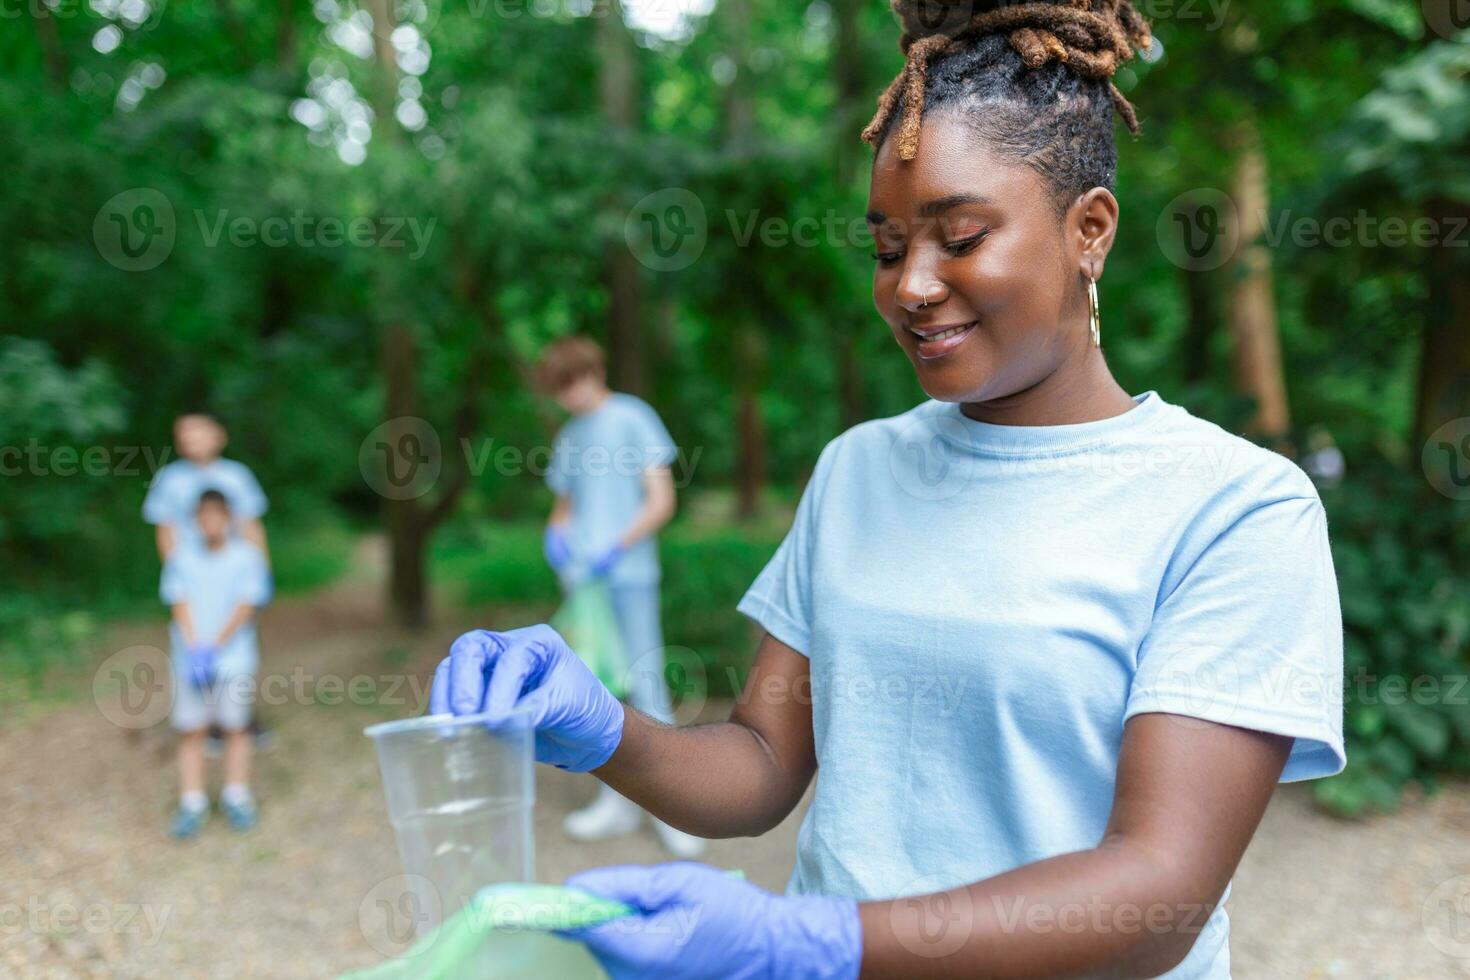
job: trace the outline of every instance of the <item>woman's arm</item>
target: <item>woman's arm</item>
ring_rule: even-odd
[[[626,710],[621,743],[607,763],[593,771],[599,778],[664,821],[684,831],[707,838],[759,835],[776,826],[800,800],[816,769],[811,708],[809,666],[806,657],[766,633],[742,693],[728,721],[682,728],[664,725],[630,708]]]
[[[598,869],[572,877],[568,884],[636,905],[639,919],[574,933],[603,963],[616,963],[630,975],[727,976],[733,962],[762,975],[838,980],[857,978],[985,978],[1152,977],[1166,973],[1184,959],[1213,911],[1260,819],[1288,755],[1291,739],[1172,715],[1143,713],[1126,724],[1112,814],[1102,839],[1094,848],[1041,860],[965,887],[926,896],[860,904],[849,898],[774,895],[707,866],[683,863]]]
[[[799,800],[815,771],[808,663],[799,653],[767,635],[739,703],[727,722],[682,729],[660,724],[618,701],[555,630],[545,624],[502,632],[475,630],[460,636],[436,671],[430,695],[430,713],[481,714],[491,729],[514,724],[523,712],[536,730],[536,760],[573,772],[592,772],[660,817],[686,831],[712,838],[758,834],[778,823]]]
[[[984,976],[994,978],[1137,977],[1162,975],[1184,959],[1227,885],[1260,820],[1288,756],[1293,739],[1168,714],[1140,714],[1125,725],[1113,806],[1104,838],[1093,848],[1040,861],[959,889],[918,898],[861,904],[863,978]]]

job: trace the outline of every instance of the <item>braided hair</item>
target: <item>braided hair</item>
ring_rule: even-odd
[[[912,160],[918,149],[921,119],[928,110],[963,107],[958,115],[1002,155],[1026,162],[1046,180],[1061,211],[1079,194],[1097,185],[1113,189],[1117,160],[1111,120],[1115,109],[1135,136],[1139,128],[1134,108],[1110,80],[1119,65],[1133,57],[1134,46],[1147,51],[1152,42],[1149,25],[1129,0],[1059,0],[1015,3],[1004,0],[890,0],[903,29],[899,44],[906,57],[904,66],[879,99],[877,113],[861,134],[864,141],[879,149],[897,124],[899,159]]]

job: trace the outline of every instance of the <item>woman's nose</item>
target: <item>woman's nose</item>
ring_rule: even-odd
[[[921,271],[916,271],[915,275],[906,275],[900,281],[895,294],[895,301],[903,308],[911,312],[930,306],[939,305],[948,294],[947,287],[933,277]]]

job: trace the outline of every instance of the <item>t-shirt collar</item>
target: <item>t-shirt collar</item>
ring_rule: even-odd
[[[1060,455],[1118,442],[1155,424],[1168,408],[1168,404],[1151,388],[1132,397],[1136,407],[1118,415],[1094,421],[1058,425],[1030,426],[999,424],[975,420],[964,414],[959,403],[931,401],[942,438],[964,450],[984,455],[1023,456]]]

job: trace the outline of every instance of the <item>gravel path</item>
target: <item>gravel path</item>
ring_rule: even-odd
[[[232,835],[217,818],[197,842],[177,846],[164,833],[174,797],[173,743],[164,725],[136,731],[119,727],[93,699],[89,677],[59,698],[0,718],[0,977],[239,978],[320,978],[378,961],[392,945],[379,899],[396,897],[397,858],[383,806],[373,751],[360,730],[373,721],[414,714],[432,666],[458,630],[457,623],[415,639],[382,628],[374,584],[361,577],[313,597],[280,602],[264,623],[265,670],[283,678],[292,695],[262,711],[279,744],[258,759],[261,825],[247,837]],[[1280,789],[1236,879],[1231,905],[1235,975],[1240,978],[1470,978],[1470,788],[1460,784],[1388,818],[1350,825],[1315,813],[1302,786]],[[557,828],[562,815],[591,798],[595,781],[542,767],[538,773],[538,877],[553,882],[584,866],[664,859],[651,832],[598,846],[569,843]],[[708,861],[744,870],[754,882],[779,890],[790,871],[799,812],[762,839],[713,842]],[[99,654],[163,640],[162,623],[116,628]],[[529,611],[483,612],[480,625],[519,626]],[[356,704],[370,687],[383,703]],[[705,714],[718,717],[725,706],[709,705]]]

